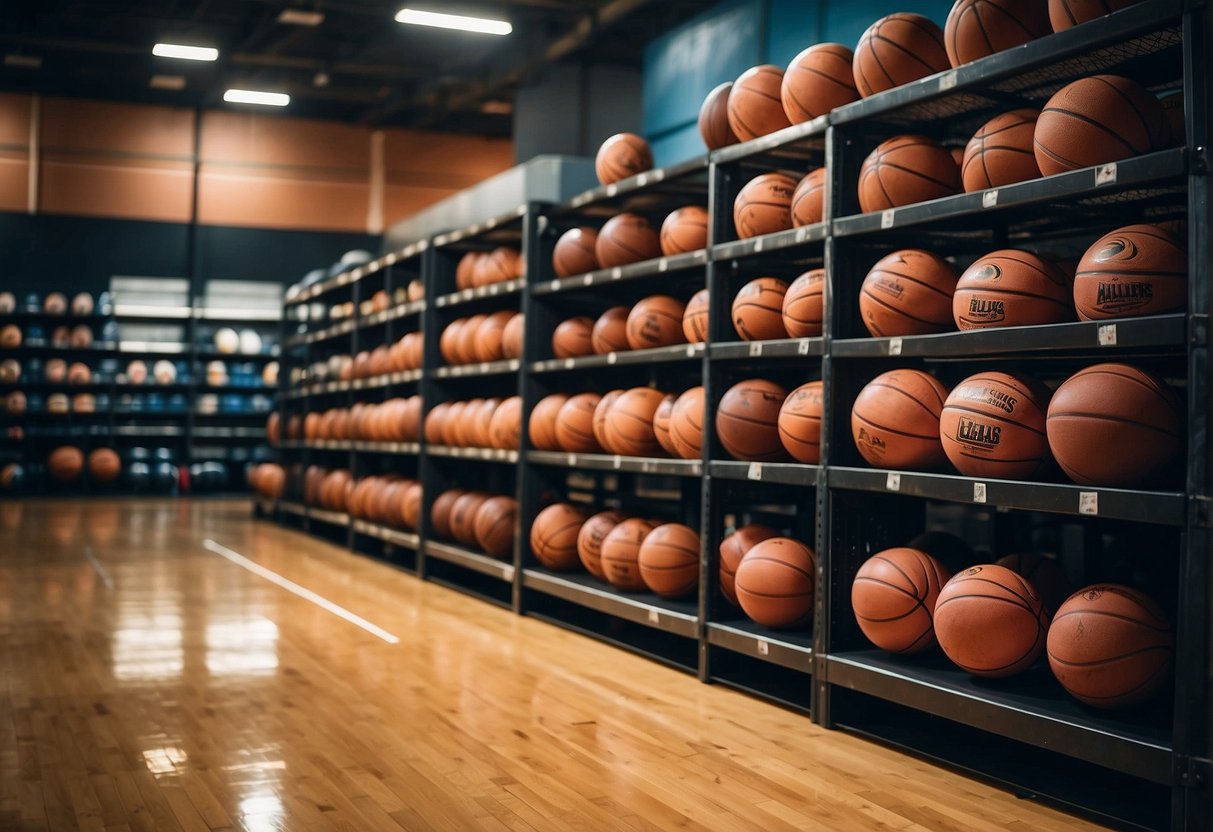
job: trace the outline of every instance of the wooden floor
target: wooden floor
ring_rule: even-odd
[[[276,526],[250,520],[247,502],[0,502],[0,830],[562,830],[718,829],[723,830],[1035,830],[1091,828],[1080,821],[855,737],[819,729],[802,717],[531,619],[522,618]],[[209,538],[399,638],[394,644],[201,544]]]

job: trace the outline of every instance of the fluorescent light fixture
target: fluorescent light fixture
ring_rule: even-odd
[[[240,103],[273,106],[286,106],[290,100],[290,96],[283,93],[250,90],[228,89],[224,95],[224,101],[232,103]]]
[[[185,88],[186,84],[186,80],[184,76],[172,75],[154,75],[150,80],[150,86],[154,89],[179,91]]]
[[[293,25],[298,25],[312,27],[318,26],[324,21],[325,17],[323,13],[316,11],[310,11],[299,9],[284,9],[279,15],[277,19],[279,23]]]
[[[506,21],[418,10],[404,7],[396,15],[396,22],[495,35],[509,35],[512,31],[512,25]]]
[[[165,43],[156,43],[153,49],[153,54],[159,57],[200,61],[216,61],[219,54],[218,49],[211,47],[204,47]]]

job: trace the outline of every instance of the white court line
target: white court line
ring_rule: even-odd
[[[85,546],[83,552],[84,556],[89,562],[101,579],[107,590],[114,590],[114,583],[112,578],[95,556],[90,546]]]
[[[391,644],[398,644],[400,639],[396,636],[312,591],[285,578],[211,539],[202,540],[203,547],[224,557],[239,566],[307,600]]]

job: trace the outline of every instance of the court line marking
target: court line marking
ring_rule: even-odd
[[[86,545],[83,550],[83,554],[93,568],[101,579],[107,590],[113,591],[114,587],[114,583],[112,578],[108,572],[98,560],[92,550],[91,546]]]
[[[212,552],[298,596],[303,598],[391,644],[399,644],[400,638],[322,596],[274,572],[209,538],[202,541],[202,546]]]

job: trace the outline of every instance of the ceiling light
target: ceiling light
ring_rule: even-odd
[[[186,80],[184,76],[172,75],[154,75],[150,80],[150,85],[152,89],[171,90],[178,91],[184,89],[186,84]]]
[[[24,55],[18,54],[6,54],[4,60],[4,65],[8,67],[12,67],[32,69],[40,69],[42,65],[42,58],[37,56]]]
[[[310,11],[298,9],[284,9],[279,15],[277,19],[279,23],[312,27],[318,26],[324,21],[325,17],[323,13],[316,11]]]
[[[219,54],[218,49],[211,47],[204,47],[165,43],[156,43],[153,49],[153,55],[160,57],[200,61],[216,61]]]
[[[286,106],[290,100],[290,95],[280,93],[250,90],[230,89],[224,93],[224,101],[232,103],[241,103],[274,106]]]
[[[395,18],[397,22],[495,35],[509,35],[512,31],[512,25],[505,21],[404,8],[399,11]]]

